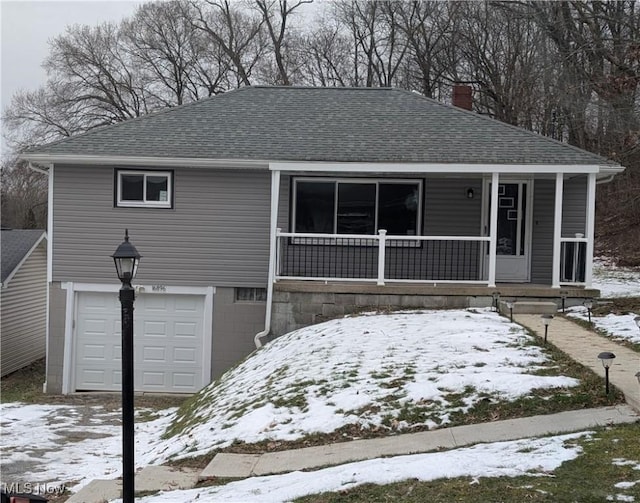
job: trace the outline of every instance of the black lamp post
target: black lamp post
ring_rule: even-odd
[[[499,311],[500,292],[494,291],[492,294],[493,299],[494,309],[496,312]]]
[[[545,329],[544,336],[544,343],[546,344],[547,342],[548,328],[553,318],[553,315],[546,314],[541,316],[543,324]]]
[[[567,293],[565,292],[561,292],[561,296],[562,310],[563,314],[565,312],[565,308],[567,296]]]
[[[123,441],[123,503],[132,503],[134,499],[135,484],[134,441],[134,347],[133,316],[135,291],[130,282],[135,278],[141,256],[129,241],[128,230],[125,230],[125,241],[120,244],[113,255],[118,277],[123,284],[118,295],[121,303],[122,345],[122,413]]]
[[[605,370],[605,386],[606,394],[609,395],[609,369],[613,359],[615,358],[615,354],[608,352],[601,352],[598,356],[602,363]]]

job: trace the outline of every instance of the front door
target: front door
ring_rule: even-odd
[[[500,183],[498,189],[497,244],[496,281],[505,282],[528,282],[530,278],[530,249],[532,193],[530,181],[510,181],[505,183]],[[485,222],[484,229],[487,234],[490,227],[489,222],[491,211],[491,182],[486,182],[484,193]],[[488,254],[485,262],[488,268]]]

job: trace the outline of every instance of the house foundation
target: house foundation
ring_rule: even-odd
[[[564,301],[565,307],[581,304],[585,299],[599,296],[599,290],[576,287],[558,289],[542,285],[520,284],[499,284],[494,288],[475,285],[435,285],[395,284],[380,286],[374,284],[334,283],[325,283],[294,281],[279,281],[274,286],[272,310],[271,335],[276,337],[297,329],[332,319],[355,313],[374,310],[421,309],[445,309],[493,306],[496,298],[525,302],[554,302],[560,310]]]

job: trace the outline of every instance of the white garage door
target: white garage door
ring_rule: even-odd
[[[190,393],[201,389],[203,380],[204,295],[138,294],[134,306],[134,379],[136,391],[157,392],[175,392]],[[117,293],[78,292],[77,319],[75,334],[75,391],[88,390],[121,391],[121,329],[120,304]]]

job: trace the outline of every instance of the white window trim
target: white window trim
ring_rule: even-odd
[[[116,203],[117,207],[159,208],[172,208],[173,202],[173,171],[138,170],[116,169],[116,176],[117,194]],[[122,175],[142,175],[144,179],[143,182],[143,201],[131,201],[122,199]],[[146,180],[147,176],[166,176],[167,180],[167,201],[147,201],[146,198],[147,185]]]
[[[375,234],[377,233],[378,225],[379,201],[379,183],[404,184],[408,185],[413,184],[418,186],[418,200],[416,228],[416,236],[422,235],[423,190],[423,179],[391,178],[345,178],[323,177],[293,177],[293,192],[292,217],[291,228],[294,233],[296,228],[297,186],[298,182],[334,183],[333,235],[338,235],[337,230],[338,206],[338,187],[339,183],[347,183],[376,184],[376,193],[374,223]]]

